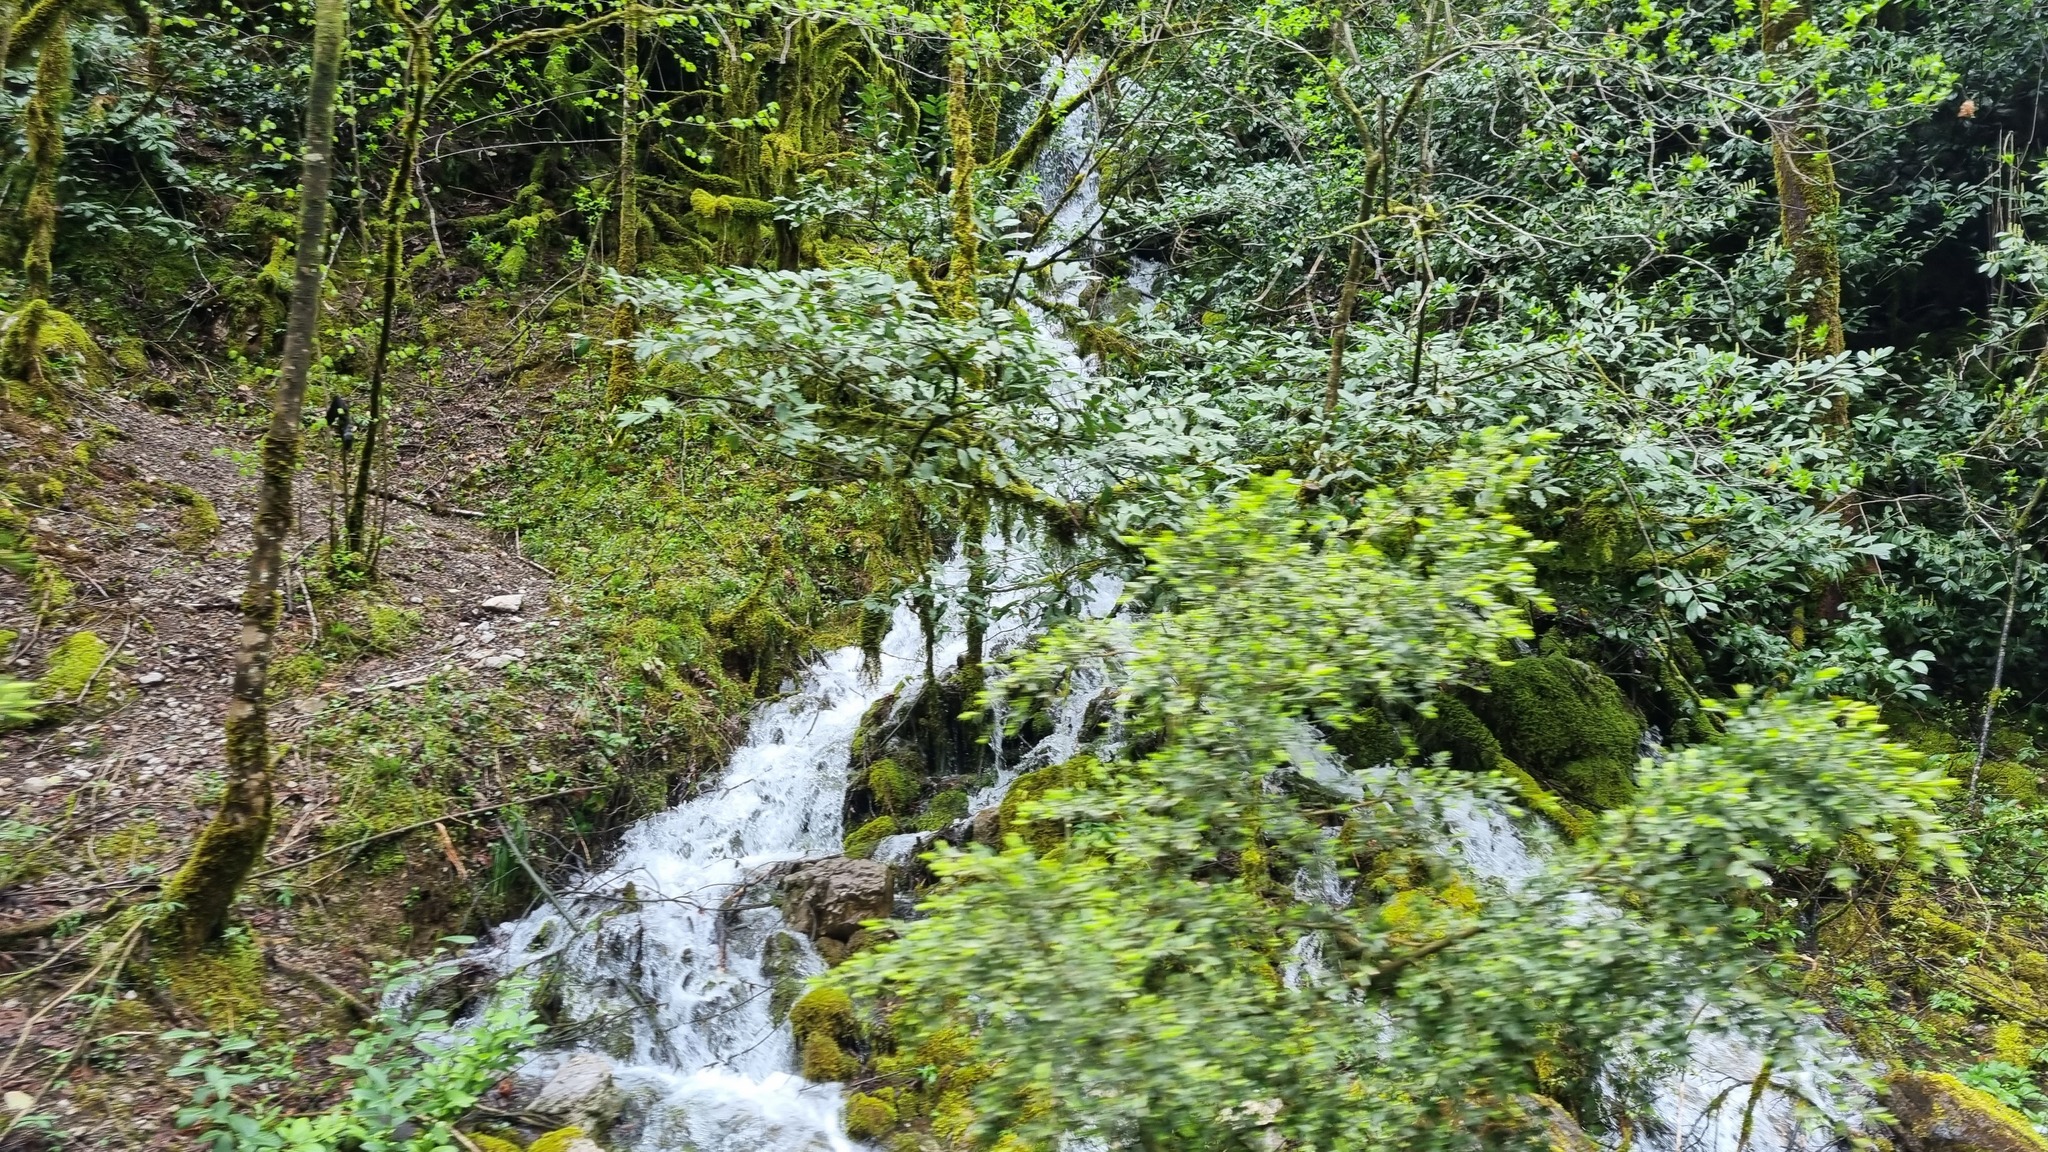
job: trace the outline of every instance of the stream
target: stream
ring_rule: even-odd
[[[882,649],[880,674],[865,677],[858,648],[824,653],[777,700],[762,706],[722,776],[691,800],[637,824],[625,836],[611,865],[497,931],[490,954],[500,972],[554,970],[565,1018],[580,1022],[576,1046],[605,1052],[636,1119],[625,1137],[636,1152],[851,1152],[858,1146],[842,1132],[840,1086],[803,1081],[789,1029],[771,1016],[770,998],[778,977],[821,973],[825,965],[807,939],[789,929],[765,885],[748,883],[772,864],[839,855],[852,739],[869,708],[894,692],[906,702],[924,685],[925,641],[916,612],[899,603]],[[1733,1039],[1703,1037],[1690,1064],[1657,1083],[1655,1117],[1634,1143],[1653,1152],[1799,1152],[1837,1142],[1831,1128],[1796,1111],[1793,1096],[1774,1088],[1757,1100],[1746,1142],[1742,1116],[1762,1055]],[[1445,849],[1505,899],[1539,867],[1534,846],[1501,809],[1477,801],[1444,813]],[[1079,113],[1065,123],[1039,162],[1042,189],[1072,193],[1054,207],[1050,239],[1032,256],[1049,261],[1085,235],[1098,213],[1090,162],[1093,122]],[[997,738],[995,781],[972,798],[974,811],[996,804],[1017,774],[1076,753],[1088,705],[1108,686],[1100,670],[1077,669],[1048,736],[1010,761]],[[989,538],[998,586],[1019,584],[1043,567],[1032,543]],[[991,655],[1034,634],[1039,622],[1017,605],[997,603],[987,644]],[[1087,615],[1112,612],[1121,587],[1108,580],[1066,590]],[[933,642],[933,668],[950,671],[966,649],[957,620],[948,619]],[[931,842],[928,834],[891,836],[876,848],[876,859],[903,864]],[[1080,378],[1087,362],[1041,310],[1023,305]],[[1350,893],[1332,878],[1306,878],[1297,886],[1303,899],[1346,900]],[[1086,65],[1048,75],[1047,91],[1065,95],[1087,81]],[[1826,1085],[1780,1076],[1824,1112],[1834,1112]],[[1287,969],[1290,982],[1320,960],[1306,940]],[[567,1053],[538,1054],[521,1075],[543,1078]],[[956,556],[935,577],[941,588],[964,584],[964,566]]]

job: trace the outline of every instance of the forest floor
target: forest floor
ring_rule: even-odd
[[[372,875],[338,868],[300,888],[265,879],[244,893],[250,939],[270,963],[235,974],[263,985],[220,996],[218,974],[166,972],[140,1006],[132,987],[108,1004],[59,960],[88,941],[90,925],[110,903],[147,901],[208,816],[222,778],[222,732],[250,534],[261,409],[246,403],[238,415],[179,415],[119,394],[77,398],[69,420],[0,417],[0,451],[20,477],[39,472],[46,505],[25,507],[38,556],[55,558],[68,598],[44,581],[0,580],[0,645],[17,677],[35,678],[61,649],[94,657],[61,722],[0,736],[0,974],[30,975],[0,994],[0,1082],[39,1097],[35,1112],[78,1147],[185,1147],[173,1119],[194,1085],[162,1076],[189,1044],[160,1037],[171,1028],[239,1029],[269,1018],[324,1022],[339,1036],[348,1029],[331,988],[362,989],[374,963],[417,949],[418,940],[465,927],[458,897],[424,898],[489,865],[487,851],[459,852],[440,824]],[[486,693],[547,644],[563,625],[551,574],[477,519],[439,503],[469,476],[501,459],[525,398],[445,372],[444,386],[478,400],[462,408],[416,405],[398,424],[397,463],[380,483],[444,513],[390,501],[377,593],[336,595],[309,561],[327,537],[330,520],[318,446],[302,475],[272,709],[277,808],[265,873],[330,851],[337,814],[364,799],[346,766],[320,753],[322,729],[381,704],[452,683]],[[73,930],[22,936],[8,930],[77,909],[89,912]],[[520,597],[517,611],[483,606],[506,595]],[[45,1099],[43,1090],[67,1076],[68,1088]],[[345,867],[356,853],[344,849],[329,859]],[[68,640],[87,632],[105,647]]]

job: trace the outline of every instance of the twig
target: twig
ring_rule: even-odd
[[[382,498],[404,504],[439,515],[445,515],[480,519],[485,517],[485,513],[456,507],[442,503],[436,503],[408,496],[382,488],[372,487],[372,493]]]
[[[248,879],[253,881],[305,866],[334,855],[358,850],[373,843],[432,826],[438,822],[459,820],[520,804],[532,803],[595,790],[603,785],[590,785],[518,799],[433,818],[371,835],[345,845],[319,853],[302,861],[278,865],[253,874]]]
[[[1968,789],[1973,807],[1976,802],[1981,767],[1987,754],[1993,715],[1999,697],[2026,549],[2024,533],[2030,519],[2048,487],[2048,477],[2044,477],[2036,486],[2030,500],[2014,522],[2013,532],[2014,546],[2012,567],[1991,685],[1982,716],[1975,755],[1968,781]]]

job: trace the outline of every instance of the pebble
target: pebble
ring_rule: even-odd
[[[519,593],[494,596],[486,599],[481,604],[481,608],[486,611],[510,614],[519,613],[523,608],[524,595]]]
[[[38,776],[25,778],[19,785],[20,790],[32,796],[39,796],[62,783],[61,779],[53,776]]]
[[[141,673],[133,678],[136,684],[146,686],[153,685],[163,682],[166,678],[164,673],[155,671]]]
[[[518,658],[508,653],[500,653],[483,658],[479,663],[484,667],[491,669],[502,669],[513,663]]]

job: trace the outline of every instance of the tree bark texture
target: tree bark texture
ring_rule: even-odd
[[[270,765],[265,698],[286,541],[292,522],[292,487],[299,456],[302,408],[317,334],[332,154],[333,124],[348,0],[317,0],[301,179],[294,281],[278,384],[264,441],[253,549],[241,605],[242,620],[226,726],[227,779],[221,804],[196,841],[190,856],[165,889],[165,899],[180,906],[169,922],[169,934],[189,951],[216,937],[227,921],[238,889],[262,854],[272,822]]]

